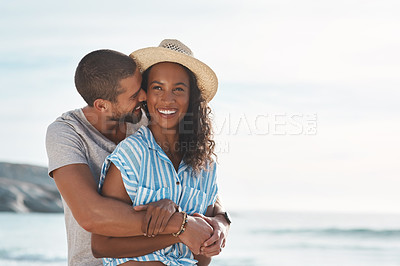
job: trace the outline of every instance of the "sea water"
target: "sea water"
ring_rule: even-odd
[[[233,222],[226,245],[221,254],[213,259],[212,265],[236,265],[307,266],[337,266],[389,266],[400,265],[400,214],[342,214],[320,213],[268,212],[233,212],[232,217]],[[63,214],[26,214],[0,213],[0,265],[67,265],[67,252]]]
[[[66,237],[63,214],[49,214],[27,213],[22,214],[10,213],[0,213],[0,266],[25,265],[67,265],[67,252]]]

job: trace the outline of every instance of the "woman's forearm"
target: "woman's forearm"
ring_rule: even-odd
[[[194,256],[197,261],[198,259],[198,261],[197,265],[200,266],[206,266],[210,264],[211,263],[211,259],[212,258],[201,255],[196,255]]]
[[[172,236],[172,233],[175,233],[179,230],[182,223],[183,215],[184,214],[176,212],[170,219],[166,228],[162,233],[155,237],[136,236],[132,237],[112,237],[92,234],[92,252],[95,257],[111,257],[115,258],[122,257],[135,257],[145,255],[179,242],[180,242],[180,238]],[[137,212],[143,216],[144,212]]]
[[[155,237],[147,237],[143,236],[131,237],[107,237],[99,235],[92,234],[92,250],[93,256],[97,258],[108,257],[118,258],[131,257],[136,257],[145,255],[179,242],[178,238],[171,235],[159,235]]]

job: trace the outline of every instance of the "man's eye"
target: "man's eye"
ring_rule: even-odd
[[[163,89],[159,86],[155,86],[151,89],[158,90],[160,90]]]

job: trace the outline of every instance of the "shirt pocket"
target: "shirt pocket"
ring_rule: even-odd
[[[150,189],[145,187],[139,186],[138,188],[136,197],[134,201],[134,206],[142,205],[158,201],[162,199],[171,199],[170,190],[168,187],[163,188],[156,190]]]
[[[182,191],[182,196],[179,204],[181,208],[189,214],[197,213],[204,214],[205,214],[207,208],[206,204],[207,194],[202,191],[194,188],[188,187],[184,187]]]

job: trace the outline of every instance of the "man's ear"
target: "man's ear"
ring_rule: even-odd
[[[107,100],[101,99],[96,99],[93,103],[93,107],[100,112],[104,112],[108,111],[111,106],[111,102]]]

